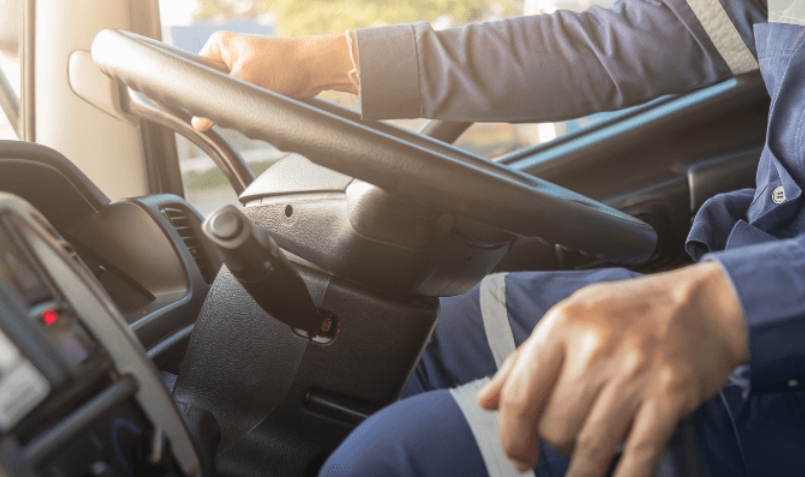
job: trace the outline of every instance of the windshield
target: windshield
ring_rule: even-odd
[[[292,36],[331,33],[361,27],[427,20],[437,29],[456,27],[470,22],[491,21],[512,16],[551,13],[559,9],[584,10],[594,4],[607,6],[611,0],[464,0],[408,0],[404,2],[381,0],[160,0],[164,41],[194,53],[198,52],[212,33],[219,30],[274,36]],[[493,160],[520,148],[546,143],[566,134],[575,132],[615,116],[618,112],[601,114],[569,121],[534,124],[480,123],[469,128],[456,142],[456,146]],[[183,138],[176,138],[187,199],[206,215],[226,203],[237,203],[236,198],[224,177],[210,158]],[[251,140],[234,131],[221,131],[242,154],[256,176],[286,154],[264,142]],[[320,97],[353,109],[359,109],[358,98],[350,94],[326,91]],[[420,130],[428,120],[391,120],[395,124],[413,130]]]

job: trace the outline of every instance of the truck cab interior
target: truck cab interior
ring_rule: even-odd
[[[454,145],[472,124],[432,121],[416,132],[391,123],[363,121],[354,111],[324,100],[295,101],[229,78],[214,64],[163,42],[157,0],[0,0],[2,39],[15,38],[20,63],[18,95],[5,73],[0,78],[0,104],[18,140],[0,141],[0,310],[0,386],[0,475],[43,476],[122,475],[314,476],[326,458],[360,421],[398,399],[437,321],[440,297],[459,295],[496,271],[587,269],[622,265],[648,274],[691,263],[682,247],[693,217],[704,201],[718,193],[752,186],[763,142],[769,99],[759,74],[749,74],[685,95],[660,98],[554,140],[489,159]],[[177,151],[177,132],[210,156],[240,202],[204,215],[187,197]],[[195,114],[289,152],[258,175],[219,129],[199,134],[188,125]],[[682,427],[662,465],[687,469],[685,475],[705,475]]]

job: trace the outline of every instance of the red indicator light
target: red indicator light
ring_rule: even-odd
[[[52,310],[47,310],[42,313],[42,319],[44,323],[48,326],[52,325],[53,324],[58,320],[59,316],[59,315],[56,311]]]

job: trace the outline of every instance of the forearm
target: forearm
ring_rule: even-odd
[[[608,10],[595,7],[583,13],[559,11],[554,14],[516,18],[435,32],[427,23],[358,30],[364,116],[369,119],[401,117],[421,117],[468,121],[532,121],[564,119],[601,111],[618,109],[666,94],[685,92],[729,77],[731,72],[685,2],[672,0],[667,4],[636,0],[617,4]],[[763,5],[735,2],[727,9],[743,37],[751,34],[751,23],[765,16]]]
[[[713,83],[743,70],[725,61],[686,2],[723,2],[722,26],[734,30],[729,45],[743,51],[743,58],[756,67],[752,52],[752,24],[765,18],[765,0],[662,0],[633,0],[617,3],[609,9],[594,7],[583,13],[560,11],[550,15],[531,16],[477,24],[436,32],[426,22],[356,30],[356,46],[350,48],[351,36],[340,34],[293,38],[273,38],[216,31],[200,54],[227,65],[232,76],[294,98],[309,98],[327,89],[359,93],[356,71],[359,62],[363,115],[368,119],[420,117],[465,121],[532,121],[564,119],[628,106],[665,94],[682,92]]]

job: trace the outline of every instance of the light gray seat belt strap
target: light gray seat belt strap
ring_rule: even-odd
[[[535,477],[534,471],[530,470],[524,473],[518,473],[506,456],[501,443],[498,429],[499,413],[486,411],[477,404],[475,395],[488,380],[488,378],[472,382],[460,387],[455,388],[450,391],[457,403],[469,425],[479,449],[490,477]]]
[[[489,379],[485,378],[450,390],[472,432],[479,449],[488,473],[492,477],[513,477],[517,476],[534,477],[534,472],[518,473],[508,459],[502,447],[498,431],[499,413],[486,411],[479,406],[476,400],[476,394]],[[499,368],[508,355],[515,351],[515,343],[507,312],[505,273],[488,275],[481,283],[479,300],[486,337],[497,367]]]
[[[759,66],[753,55],[744,42],[742,38],[721,4],[718,0],[687,0],[688,4],[732,72],[735,75],[757,70]]]
[[[486,336],[497,367],[499,368],[508,355],[515,351],[516,347],[508,315],[506,300],[506,284],[505,280],[507,273],[488,275],[481,283],[479,300]]]

